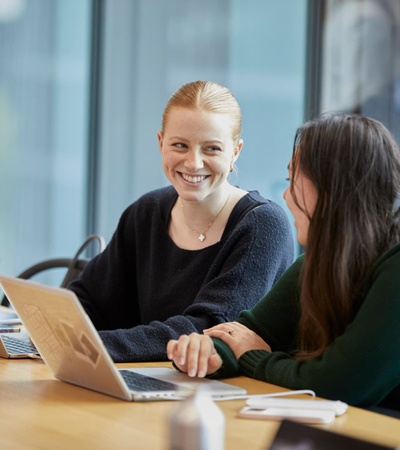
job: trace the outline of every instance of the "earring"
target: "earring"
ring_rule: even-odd
[[[230,171],[232,174],[233,168],[233,162],[231,162],[230,167]]]

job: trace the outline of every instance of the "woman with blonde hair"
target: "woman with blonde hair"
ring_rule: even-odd
[[[265,199],[257,191],[247,191],[234,186],[229,182],[228,177],[242,149],[240,108],[235,98],[227,88],[208,81],[196,81],[183,86],[172,95],[164,111],[161,130],[157,134],[163,169],[171,185],[145,194],[126,209],[109,244],[103,253],[91,261],[78,279],[69,286],[77,295],[101,336],[112,358],[117,362],[167,360],[166,347],[168,340],[228,321],[234,320],[242,309],[252,307],[261,296],[269,290],[293,260],[293,241],[288,220],[284,212],[277,204]]]

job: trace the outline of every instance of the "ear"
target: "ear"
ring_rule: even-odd
[[[243,139],[239,139],[236,146],[234,150],[234,152],[232,160],[232,165],[237,160],[239,156],[243,146]]]
[[[162,152],[163,138],[163,136],[162,131],[158,131],[157,135],[159,148],[160,152]]]

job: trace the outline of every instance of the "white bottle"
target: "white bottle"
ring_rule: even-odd
[[[170,441],[169,450],[223,450],[225,441],[225,418],[219,407],[215,404],[206,390],[199,388],[194,393],[184,400],[179,402],[176,408],[173,410],[169,420],[169,435]]]

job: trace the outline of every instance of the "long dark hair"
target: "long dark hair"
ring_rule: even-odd
[[[329,114],[307,122],[297,130],[291,165],[293,178],[299,170],[313,182],[318,194],[318,200],[310,222],[301,282],[301,315],[299,327],[299,347],[298,358],[305,360],[319,357],[326,347],[342,334],[357,312],[362,287],[373,264],[382,254],[400,240],[400,214],[398,206],[400,191],[400,151],[389,131],[378,121],[363,116],[344,114]],[[298,207],[299,203],[295,197],[292,183],[291,192]]]

